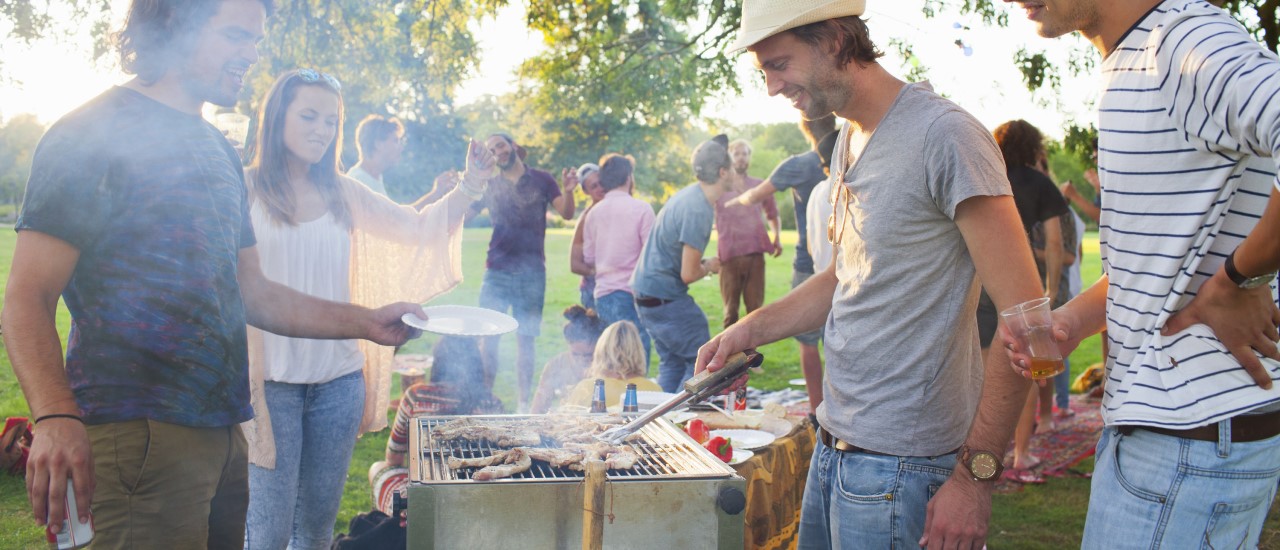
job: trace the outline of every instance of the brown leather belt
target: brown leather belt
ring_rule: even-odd
[[[654,297],[640,296],[636,296],[634,299],[636,305],[647,308],[660,306],[671,302],[674,300],[667,300]]]
[[[1251,442],[1271,438],[1280,434],[1280,410],[1269,413],[1256,415],[1239,415],[1230,419],[1231,427],[1231,442]],[[1169,436],[1194,440],[1214,442],[1219,441],[1219,422],[1209,425],[1183,430],[1178,430],[1147,426],[1125,425],[1118,428],[1123,435],[1130,435],[1136,429],[1141,429]]]
[[[817,434],[823,445],[841,452],[854,453],[861,453],[890,456],[883,453],[873,451],[850,444],[835,437],[821,427],[817,427]]]

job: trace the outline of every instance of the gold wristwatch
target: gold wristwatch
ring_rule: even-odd
[[[1004,469],[1001,459],[992,452],[981,450],[972,450],[966,444],[959,448],[959,460],[969,472],[974,481],[993,481],[999,478]]]

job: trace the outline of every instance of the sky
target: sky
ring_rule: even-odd
[[[1070,47],[1088,47],[1078,36],[1046,41],[1036,36],[1032,26],[1017,9],[1010,12],[1008,29],[984,28],[979,20],[951,14],[927,20],[919,11],[923,0],[870,0],[866,16],[873,40],[887,53],[881,64],[896,75],[906,74],[905,63],[889,45],[891,37],[910,43],[917,60],[929,69],[929,77],[934,89],[959,103],[990,129],[1007,120],[1024,118],[1052,137],[1060,137],[1067,122],[1087,124],[1093,120],[1093,102],[1096,97],[1094,75],[1071,77],[1063,71],[1063,94],[1071,102],[1057,106],[1046,92],[1034,97],[1026,90],[1012,62],[1013,52],[1024,46],[1030,51],[1047,50],[1050,59],[1065,64]],[[49,123],[100,93],[107,87],[127,80],[110,55],[96,65],[89,61],[93,42],[86,31],[60,40],[43,40],[30,47],[16,43],[0,42],[0,55],[4,60],[3,70],[12,80],[0,83],[0,120],[22,113],[35,113],[41,122]],[[480,21],[477,35],[482,49],[481,68],[458,92],[457,102],[460,106],[488,94],[499,95],[512,90],[516,69],[524,57],[542,50],[541,37],[525,28],[523,3],[516,1],[493,18]],[[723,93],[711,99],[703,114],[735,124],[796,122],[799,115],[783,97],[769,98],[747,54],[737,56],[742,94]],[[112,0],[116,26],[122,19],[128,0]]]

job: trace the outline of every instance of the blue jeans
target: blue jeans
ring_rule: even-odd
[[[606,324],[612,324],[622,320],[630,321],[636,326],[643,342],[645,353],[646,377],[650,359],[651,339],[644,325],[640,320],[632,293],[619,290],[601,296],[595,299],[597,313]]]
[[[678,392],[682,383],[693,375],[698,349],[710,339],[708,322],[705,314],[692,298],[687,294],[671,302],[653,307],[636,307],[639,317],[652,338],[659,357],[658,384],[667,392],[673,393]]]
[[[1082,548],[1257,548],[1262,528],[1280,481],[1280,436],[1260,441],[1244,443],[1195,441],[1137,429],[1125,436],[1115,427],[1105,427],[1099,440]]]
[[[1065,411],[1069,409],[1069,397],[1071,381],[1070,363],[1068,358],[1063,358],[1064,370],[1053,378],[1056,405],[1060,411]]]
[[[594,292],[596,283],[594,277],[582,277],[579,289],[580,295],[580,302],[583,307],[590,309],[594,309],[599,310],[594,296]]]
[[[490,268],[485,270],[483,277],[479,300],[480,307],[505,313],[509,310],[519,324],[517,331],[517,335],[537,337],[540,333],[545,294],[545,268],[508,271]]]
[[[797,548],[802,550],[836,548],[917,548],[923,534],[928,502],[951,475],[957,460],[954,453],[936,457],[902,457],[855,452],[836,451],[818,441],[815,446],[803,496]]]
[[[357,371],[325,383],[313,384],[292,384],[266,381],[264,392],[270,415],[276,451],[275,469],[269,469],[249,464],[250,493],[245,542],[245,549],[292,549],[329,548],[364,406],[365,390],[362,371]]]

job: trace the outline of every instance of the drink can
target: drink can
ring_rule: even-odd
[[[72,480],[68,477],[66,494],[64,498],[64,517],[57,522],[60,526],[59,532],[55,534],[49,528],[56,523],[51,517],[46,526],[46,539],[51,549],[68,549],[81,548],[88,545],[94,533],[91,515],[88,522],[80,523],[77,504]]]
[[[737,411],[746,410],[747,406],[747,388],[744,386],[737,390],[736,394],[736,398],[733,404],[733,410]]]

